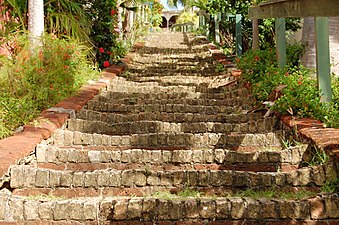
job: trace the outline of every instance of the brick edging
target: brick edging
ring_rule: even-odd
[[[76,95],[70,97],[58,103],[52,108],[44,110],[35,120],[38,124],[38,126],[29,124],[23,126],[23,130],[7,138],[0,140],[0,184],[1,184],[10,166],[17,163],[20,159],[29,155],[41,141],[50,138],[55,130],[63,126],[66,120],[70,118],[74,113],[78,111],[102,89],[106,88],[110,81],[125,70],[125,64],[113,65],[101,73],[101,76],[98,81],[82,86]]]
[[[301,138],[305,139],[313,143],[318,147],[324,150],[329,154],[339,160],[339,129],[331,128],[326,128],[319,120],[311,118],[295,118],[292,116],[278,116],[281,122],[285,129],[292,131],[296,134]],[[210,43],[208,46],[213,58],[218,62],[224,64],[224,65],[231,64],[230,62],[227,62],[227,57],[215,44]]]

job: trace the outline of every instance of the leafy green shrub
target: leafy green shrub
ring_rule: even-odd
[[[33,52],[30,49],[27,36],[21,35],[12,40],[16,49],[10,57],[1,59],[2,66],[0,70],[0,114],[2,114],[0,121],[0,138],[7,136],[17,127],[28,122],[32,119],[37,116],[40,111],[47,108],[74,93],[88,80],[96,77],[98,73],[90,65],[87,60],[88,49],[72,39],[58,39],[47,36],[43,37],[43,44],[47,47],[42,47]]]
[[[155,27],[159,27],[161,25],[162,21],[162,11],[164,8],[164,7],[160,2],[153,0],[152,3],[153,3],[152,6],[152,12],[151,10],[152,16],[152,25]]]
[[[237,67],[243,71],[242,75],[243,79],[251,84],[253,93],[258,101],[262,102],[268,100],[276,102],[270,108],[281,114],[288,114],[300,117],[311,117],[321,120],[325,126],[339,128],[339,77],[332,77],[333,102],[329,103],[320,103],[320,93],[317,86],[316,77],[307,69],[299,64],[299,58],[303,51],[303,46],[299,45],[294,45],[289,47],[289,53],[287,54],[288,66],[282,69],[277,67],[275,54],[273,50],[267,50],[249,51],[244,54],[242,58],[237,58]],[[274,92],[279,86],[280,89],[278,94]]]
[[[191,12],[184,12],[180,14],[176,22],[178,24],[186,23],[191,22],[195,24],[197,23],[199,19],[197,15],[195,14],[197,13]]]
[[[261,78],[262,74],[265,73],[266,68],[277,65],[277,63],[275,59],[275,51],[271,49],[267,49],[269,50],[250,50],[243,55],[241,59],[237,59],[237,66],[241,71],[242,69],[242,74],[243,78],[252,83],[254,82],[258,82]]]
[[[321,111],[320,95],[316,85],[316,80],[312,77],[307,69],[301,66],[296,68],[290,68],[288,72],[284,75],[285,79],[281,82],[287,86],[282,90],[282,96],[278,99],[273,107],[275,110],[283,114],[287,112],[294,115],[298,115],[300,117],[316,117],[317,113]]]
[[[286,49],[287,64],[289,67],[293,67],[301,65],[300,64],[300,60],[302,56],[305,52],[305,45],[302,43],[293,43],[295,44],[288,45]]]

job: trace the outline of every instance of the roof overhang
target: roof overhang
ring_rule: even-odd
[[[249,18],[253,19],[254,18],[260,19],[271,18],[294,17],[310,17],[308,16],[317,17],[334,17],[339,16],[339,0],[272,0],[267,2],[261,3],[257,6],[249,8]]]

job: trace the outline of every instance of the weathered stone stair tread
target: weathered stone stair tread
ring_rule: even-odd
[[[86,133],[82,133],[78,131],[58,130],[53,136],[55,145],[60,146],[64,146],[83,145],[87,146],[94,145],[118,146],[124,148],[147,148],[152,149],[157,148],[164,149],[162,148],[179,149],[202,148],[228,148],[242,150],[250,150],[255,151],[264,148],[281,148],[281,139],[283,136],[281,130],[270,132],[251,134],[246,133],[244,134],[234,133],[230,134],[210,133],[200,133],[196,134],[184,133],[153,133],[143,134],[121,135],[113,135],[113,136],[98,134]]]
[[[110,104],[112,103],[92,101],[87,103],[87,109],[95,109],[99,110],[103,112],[114,112],[121,113],[125,112],[128,113],[151,112],[173,112],[184,113],[182,112],[189,113],[204,113],[209,114],[224,113],[229,113],[229,114],[238,112],[239,114],[243,110],[241,106],[200,106],[196,105],[174,104],[162,105],[158,104],[136,105]]]
[[[252,123],[259,120],[263,120],[263,112],[253,112],[241,114],[208,114],[192,113],[152,112],[126,113],[117,113],[103,112],[98,110],[92,109],[82,109],[76,114],[76,118],[101,121],[109,123],[114,123],[134,121],[155,121],[170,122],[174,123],[178,122],[195,123],[199,122],[224,123]],[[273,122],[278,121],[278,119],[274,117],[270,117],[265,120]]]
[[[156,92],[148,92],[136,91],[138,90],[133,91],[133,87],[128,88],[132,90],[128,93],[126,89],[123,91],[114,91],[108,90],[101,93],[101,95],[111,98],[122,98],[137,97],[145,99],[145,98],[158,99],[186,98],[197,99],[199,98],[204,99],[221,99],[219,100],[226,99],[236,97],[245,97],[251,95],[248,89],[244,88],[240,88],[226,92],[218,93],[208,92],[186,91],[181,88],[176,91],[172,91],[168,90]]]
[[[93,188],[114,187],[124,188],[125,187],[156,187],[177,188],[192,187],[190,188],[205,187],[220,187],[229,190],[240,188],[256,188],[279,187],[283,188],[290,187],[318,187],[325,184],[326,177],[333,176],[334,167],[324,166],[305,167],[291,172],[262,172],[219,170],[180,170],[154,171],[147,168],[143,169],[133,169],[123,170],[109,169],[89,171],[53,170],[54,169],[35,168],[25,165],[11,166],[11,179],[10,184],[11,188],[69,188],[78,187],[85,188],[89,187]]]
[[[236,78],[229,76],[230,77],[226,77],[218,78],[220,77],[215,77],[215,79],[209,79],[209,81],[189,80],[181,77],[176,79],[171,77],[171,79],[167,79],[151,78],[143,79],[145,78],[134,78],[133,80],[140,83],[145,84],[149,82],[156,82],[161,86],[166,87],[170,87],[175,85],[178,86],[195,87],[196,89],[194,90],[201,92],[212,92],[217,93],[228,91],[236,88]],[[222,87],[225,86],[220,83],[221,81],[224,85],[225,84],[229,82],[233,82],[235,83],[231,86]],[[217,82],[219,82],[220,84],[218,86]],[[111,87],[110,90],[112,90]]]
[[[174,150],[170,151],[166,150],[151,150],[137,149],[119,150],[115,149],[109,150],[104,146],[91,147],[78,148],[66,147],[60,148],[43,145],[39,145],[36,152],[38,166],[42,168],[52,168],[76,170],[82,171],[87,170],[105,169],[109,168],[114,169],[135,169],[143,167],[147,167],[154,170],[202,169],[240,170],[245,171],[253,171],[257,172],[262,171],[270,172],[289,170],[298,168],[301,161],[306,150],[307,145],[297,146],[282,150],[270,150],[254,152],[239,152],[221,149]]]
[[[167,224],[171,225],[178,224],[174,221],[186,221],[190,224],[204,224],[218,220],[220,224],[227,224],[234,220],[244,220],[250,224],[262,224],[260,225],[276,224],[275,219],[282,218],[286,218],[285,223],[297,224],[294,222],[304,218],[314,219],[319,217],[318,209],[313,206],[317,204],[326,209],[328,213],[321,218],[324,219],[335,219],[337,215],[339,196],[335,194],[333,195],[320,195],[312,198],[301,200],[253,199],[249,198],[229,197],[219,197],[212,199],[207,197],[193,198],[179,198],[165,199],[154,197],[95,197],[60,199],[39,198],[33,199],[22,197],[15,197],[8,194],[1,194],[0,198],[7,202],[11,203],[8,207],[9,213],[2,216],[5,221],[30,221],[37,224],[41,222],[56,221],[63,225],[65,221],[80,221],[91,224],[95,221],[101,224],[122,221],[129,221],[125,224],[149,224],[149,222],[162,221]]]
[[[111,121],[98,121],[93,118],[92,120],[74,119],[70,119],[67,125],[67,129],[73,131],[79,131],[85,133],[96,133],[112,135],[123,134],[135,134],[158,133],[189,133],[193,134],[198,133],[219,133],[228,134],[232,132],[243,133],[259,133],[268,132],[276,130],[275,126],[276,120],[275,118],[268,118],[250,122],[251,123],[230,123],[198,122],[174,123],[158,121],[151,121],[147,120],[141,121],[114,123]]]
[[[238,97],[227,99],[204,99],[200,98],[196,99],[185,98],[169,99],[155,99],[135,97],[127,98],[109,98],[102,95],[95,96],[95,101],[111,103],[112,104],[138,105],[157,104],[161,105],[174,104],[194,105],[209,106],[243,106],[252,105],[255,100],[252,96]]]
[[[125,84],[120,85],[118,84],[112,85],[107,87],[107,90],[112,92],[129,93],[153,93],[172,92],[176,93],[187,92],[192,92],[196,91],[196,87],[183,85],[177,86],[165,86],[153,85],[149,85],[143,84],[145,85],[139,85],[142,83],[136,82],[130,82],[130,84]]]

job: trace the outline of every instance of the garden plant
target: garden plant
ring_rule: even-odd
[[[67,97],[76,93],[79,88],[89,80],[97,78],[100,70],[121,62],[120,59],[127,53],[128,49],[138,37],[142,28],[140,19],[135,22],[135,26],[129,30],[118,30],[119,8],[123,9],[120,18],[124,18],[124,24],[128,24],[127,11],[136,11],[142,2],[135,1],[131,2],[103,0],[77,0],[67,1],[63,0],[57,1],[53,0],[45,1],[44,5],[45,19],[45,33],[38,48],[33,49],[29,41],[27,29],[28,25],[27,1],[16,0],[2,2],[2,16],[6,19],[2,25],[0,42],[4,53],[0,58],[0,140],[12,134],[22,125],[28,123],[38,116],[40,112]],[[152,11],[155,25],[160,23],[157,17],[161,11],[161,4],[156,4]],[[123,31],[123,40],[119,37]]]

